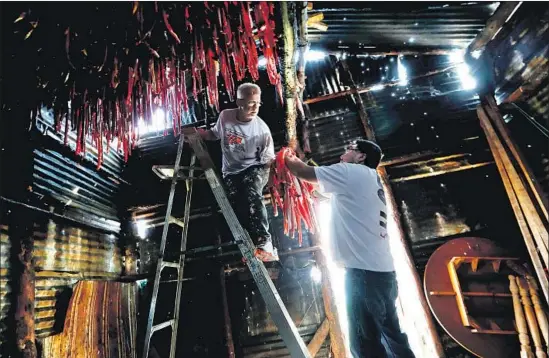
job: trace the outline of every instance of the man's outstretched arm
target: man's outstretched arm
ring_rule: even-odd
[[[318,183],[314,167],[308,165],[295,156],[288,156],[288,154],[285,158],[285,162],[290,172],[298,178],[312,183]]]

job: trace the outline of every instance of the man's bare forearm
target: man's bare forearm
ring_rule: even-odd
[[[286,165],[291,173],[298,178],[312,183],[317,183],[316,172],[315,174],[314,168],[306,164],[298,159],[297,158],[290,160],[286,160]]]

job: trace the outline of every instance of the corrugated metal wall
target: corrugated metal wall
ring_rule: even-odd
[[[27,164],[32,166],[31,184],[27,189],[28,198],[12,198],[9,191],[3,194],[12,201],[2,202],[3,209],[14,219],[18,220],[22,217],[32,218],[27,232],[34,238],[34,261],[36,273],[35,292],[35,326],[37,338],[44,338],[62,331],[67,309],[74,285],[80,280],[87,279],[111,280],[122,274],[122,260],[120,236],[121,222],[118,204],[120,200],[120,191],[125,182],[121,177],[124,166],[122,158],[114,149],[106,156],[101,170],[97,171],[97,153],[87,153],[84,158],[74,155],[74,133],[69,133],[69,147],[63,145],[63,138],[51,130],[52,119],[49,112],[43,110],[36,124],[28,134],[31,139],[32,161]],[[0,324],[4,323],[10,300],[6,298],[9,289],[8,280],[14,272],[9,272],[9,243],[7,226],[2,226],[0,245],[2,250],[0,275],[1,295]],[[14,153],[27,149],[22,147],[13,149]]]
[[[122,273],[120,249],[117,245],[118,238],[112,234],[101,233],[73,225],[59,224],[50,219],[46,224],[41,225],[35,224],[33,235],[35,242],[34,253],[36,274],[36,296],[35,309],[36,333],[38,338],[43,338],[61,332],[66,308],[74,285],[81,279],[93,279],[106,280],[118,278]]]

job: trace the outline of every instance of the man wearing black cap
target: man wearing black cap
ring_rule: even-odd
[[[294,156],[288,156],[284,159],[288,168],[299,179],[319,184],[321,192],[331,194],[331,212],[330,245],[334,260],[346,269],[345,276],[346,303],[349,326],[351,352],[354,358],[414,357],[405,334],[401,333],[396,307],[398,290],[387,230],[387,213],[384,192],[376,170],[382,158],[382,152],[379,146],[373,142],[365,140],[358,140],[349,146],[340,158],[341,162],[330,166],[314,167],[309,166]]]

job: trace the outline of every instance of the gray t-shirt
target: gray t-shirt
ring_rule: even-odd
[[[222,111],[216,124],[211,130],[215,137],[221,140],[222,158],[222,168],[223,176],[230,174],[236,174],[254,165],[265,164],[275,159],[273,139],[269,128],[265,122],[258,116],[249,122],[242,122],[237,120],[237,115],[238,109],[228,109]]]
[[[394,267],[387,230],[387,212],[384,192],[376,171],[364,165],[347,163],[339,163],[333,165],[314,168],[321,192],[331,193],[331,200],[330,247],[335,261],[343,267],[382,272],[394,271]]]

